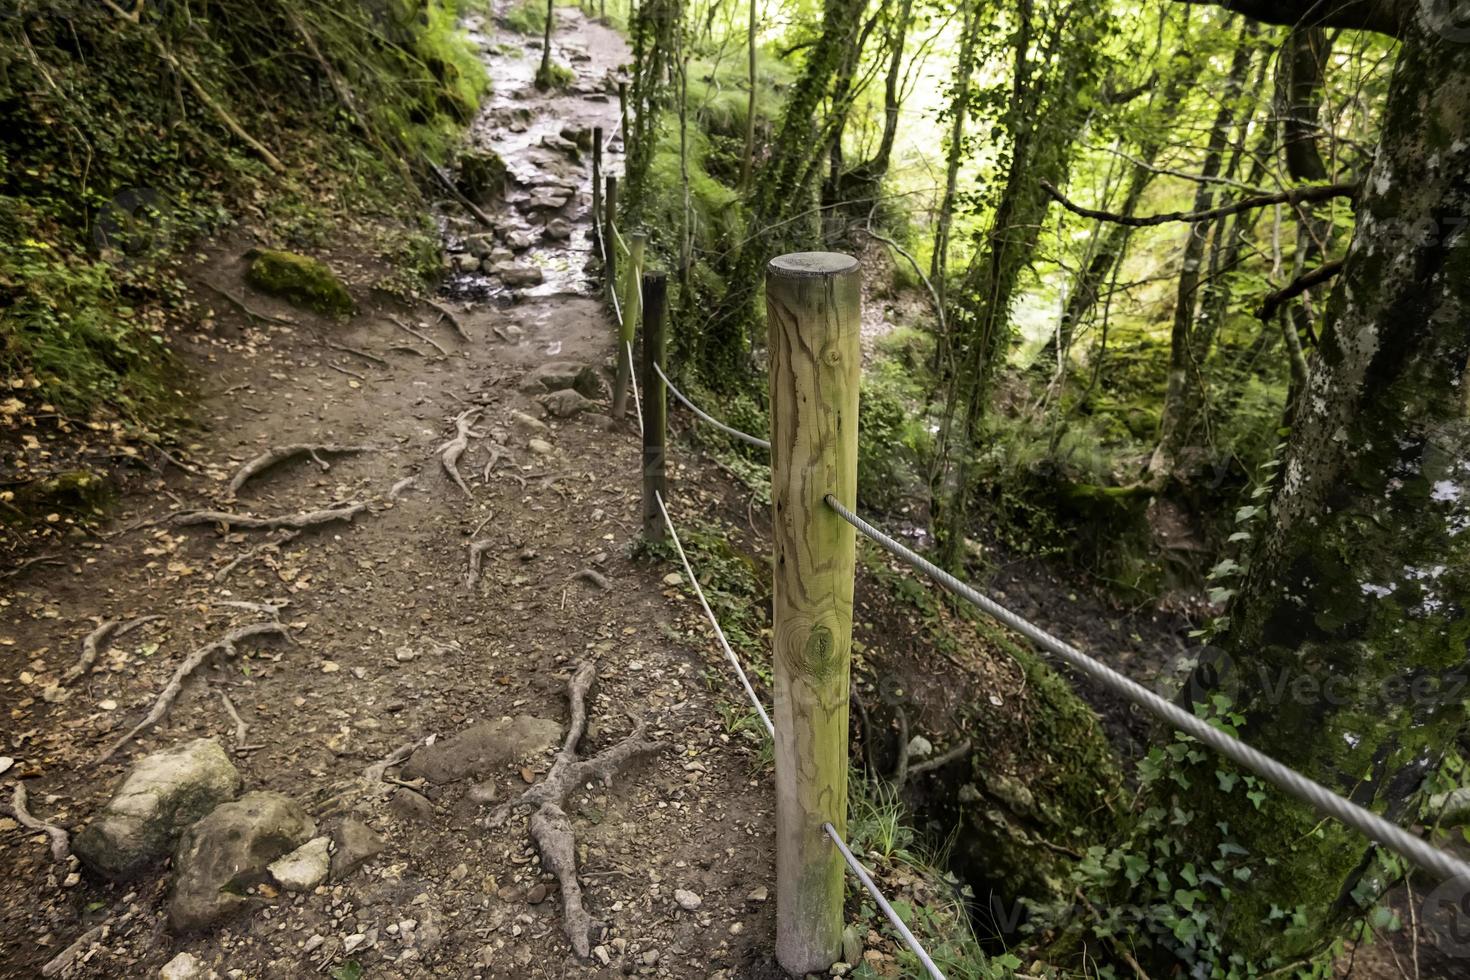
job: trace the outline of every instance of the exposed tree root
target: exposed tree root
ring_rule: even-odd
[[[555,875],[560,885],[564,917],[564,930],[576,954],[584,959],[590,956],[591,946],[604,928],[604,923],[592,918],[585,908],[577,875],[575,839],[567,816],[560,807],[547,802],[530,817],[530,835],[541,856],[543,868]]]
[[[222,582],[242,563],[265,551],[277,551],[283,545],[299,537],[303,533],[299,530],[291,530],[275,540],[263,543],[239,555],[217,571],[214,576],[215,583]]]
[[[277,622],[262,622],[236,628],[221,638],[191,652],[178,667],[144,719],[120,738],[98,759],[98,763],[107,761],[143,730],[157,724],[164,718],[181,691],[184,681],[212,654],[219,652],[232,656],[237,653],[236,644],[250,638],[266,635],[274,635],[289,640],[290,634],[285,626]]]
[[[577,876],[575,839],[564,806],[570,794],[596,778],[609,786],[619,770],[636,757],[661,751],[663,744],[643,739],[647,723],[640,721],[631,735],[589,759],[578,759],[577,748],[587,726],[586,700],[597,677],[594,663],[582,663],[570,679],[568,689],[571,717],[565,741],[548,775],[517,798],[497,808],[486,820],[487,827],[499,827],[514,809],[535,808],[530,821],[530,834],[541,855],[543,867],[552,872],[560,882],[565,916],[564,930],[576,954],[584,958],[590,956],[591,943],[604,926],[586,913]]]
[[[301,455],[308,455],[325,472],[331,465],[321,458],[321,454],[345,454],[371,451],[374,447],[365,445],[342,445],[328,444],[291,444],[273,448],[243,464],[232,479],[227,488],[228,496],[234,496],[249,479],[278,464]]]
[[[398,327],[411,335],[435,348],[444,356],[449,356],[450,352],[431,337],[412,327],[396,316],[388,315],[388,319]]]
[[[466,577],[466,586],[468,591],[473,592],[480,580],[484,552],[493,546],[493,541],[486,539],[485,540],[473,541],[469,544],[468,571]]]
[[[938,769],[967,755],[971,750],[972,746],[970,741],[966,739],[944,753],[931,759],[909,766],[905,777],[910,780],[919,775]]]
[[[88,672],[93,666],[105,645],[123,636],[146,623],[163,619],[161,615],[151,615],[134,619],[125,623],[118,620],[109,620],[101,624],[84,639],[79,661],[62,676],[60,683],[64,685],[70,684]]]
[[[316,339],[326,347],[341,352],[351,354],[376,365],[386,368],[391,367],[391,363],[385,359],[369,352],[341,344],[326,338],[320,335],[316,335]]]
[[[102,922],[90,928],[44,965],[40,972],[42,977],[48,978],[58,975],[73,965],[81,955],[89,950],[93,943],[102,938],[111,927],[121,924],[133,916],[131,912],[124,912],[117,920],[110,916]]]
[[[604,591],[611,590],[612,586],[608,579],[602,574],[591,568],[583,568],[572,575],[572,579],[585,581]]]
[[[455,418],[456,436],[442,444],[436,451],[440,454],[441,463],[446,473],[467,496],[473,499],[473,494],[458,470],[458,462],[468,446],[470,436],[480,437],[480,433],[475,432],[472,427],[481,413],[480,408],[470,408]]]
[[[396,482],[390,489],[387,495],[388,499],[395,500],[406,490],[414,486],[418,475],[416,474],[404,478]]]
[[[402,763],[426,740],[416,739],[399,747],[382,759],[370,765],[364,770],[363,779],[370,787],[375,788],[383,784],[387,769]]]
[[[68,832],[58,826],[34,817],[28,810],[27,791],[24,782],[18,780],[15,785],[12,801],[12,811],[19,823],[28,829],[43,832],[50,838],[52,857],[58,862],[64,862],[70,854],[70,841]]]
[[[173,515],[172,521],[181,526],[208,524],[221,524],[240,528],[267,530],[288,528],[300,530],[340,520],[350,520],[367,508],[365,503],[353,501],[339,507],[266,518],[220,511],[200,510]]]
[[[447,320],[458,335],[463,341],[468,342],[470,339],[463,325],[458,316],[446,307],[432,300],[427,299],[423,301],[429,306],[442,314],[443,318]]]
[[[235,724],[235,744],[234,749],[237,754],[241,754],[251,751],[261,746],[247,744],[248,728],[232,701],[224,690],[219,690],[219,695],[226,711]]]
[[[242,299],[229,291],[206,280],[201,280],[202,284],[228,301],[237,308],[251,320],[255,320],[293,326],[297,325],[291,320],[256,310],[251,307]]]

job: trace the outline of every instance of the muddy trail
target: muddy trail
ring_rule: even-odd
[[[614,333],[588,281],[590,172],[550,134],[618,122],[608,83],[628,55],[617,33],[561,8],[555,51],[577,74],[571,89],[546,97],[529,88],[539,46],[472,21],[497,85],[470,138],[504,157],[512,178],[496,220],[495,265],[517,267],[510,276],[463,268],[450,277],[444,308],[405,308],[364,285],[378,269],[346,242],[324,256],[350,283],[361,312],[344,325],[298,313],[244,287],[243,241],[217,242],[191,276],[248,301],[218,311],[234,340],[202,339],[190,355],[210,387],[190,465],[125,498],[101,539],[72,542],[64,566],[27,569],[0,602],[0,699],[8,732],[0,774],[7,812],[15,786],[24,785],[30,814],[74,832],[89,822],[145,754],[217,744],[206,769],[247,796],[244,832],[224,827],[225,844],[198,839],[196,875],[226,898],[181,909],[164,857],[114,882],[53,859],[45,833],[0,820],[0,975],[145,976],[188,953],[202,976],[760,977],[773,974],[771,791],[746,740],[728,735],[705,677],[720,663],[669,565],[640,558],[637,430],[605,415]],[[542,828],[579,866],[590,954],[576,957],[563,926],[574,905],[532,840],[525,809],[500,810],[549,775],[582,695],[588,719],[574,755],[603,758],[610,784],[591,777],[568,788],[559,827]],[[236,846],[282,850],[312,841],[272,876],[221,871]],[[441,215],[451,254],[485,231],[448,204]],[[317,447],[255,470],[248,462],[290,446]],[[633,737],[626,760],[599,756]],[[233,514],[289,521],[261,528]]]

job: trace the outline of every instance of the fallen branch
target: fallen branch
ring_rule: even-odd
[[[495,228],[495,222],[466,196],[459,189],[448,176],[435,164],[425,156],[423,161],[433,175],[444,188],[468,211],[482,224],[489,228]]]
[[[609,787],[618,771],[635,757],[662,751],[662,743],[645,740],[646,722],[640,721],[631,735],[589,759],[578,759],[577,748],[587,726],[586,700],[597,676],[592,663],[582,663],[567,684],[571,716],[565,740],[548,775],[516,799],[501,806],[486,819],[486,827],[498,827],[515,808],[528,807],[536,809],[530,820],[530,834],[541,855],[543,866],[557,876],[563,896],[564,930],[576,954],[584,959],[590,955],[591,943],[604,926],[585,911],[576,871],[576,844],[564,807],[569,794],[597,778]]]
[[[471,542],[468,547],[469,551],[468,572],[466,578],[467,591],[473,592],[481,577],[483,554],[493,546],[493,541],[486,539]]]
[[[1276,193],[1255,195],[1212,209],[1193,212],[1172,212],[1148,216],[1127,215],[1083,207],[1069,200],[1052,184],[1044,180],[1039,182],[1044,191],[1067,210],[1084,217],[1134,227],[1148,227],[1174,222],[1200,223],[1254,209],[1282,203],[1295,205],[1323,201],[1341,197],[1355,198],[1362,186],[1358,182],[1303,186]]]
[[[189,526],[205,524],[219,524],[246,529],[269,530],[284,528],[303,529],[340,520],[350,521],[366,508],[366,503],[353,501],[339,507],[266,518],[220,511],[203,510],[182,513],[173,517],[174,523],[180,526]]]
[[[115,921],[111,916],[89,929],[40,968],[41,976],[47,978],[58,975],[72,966],[74,962],[114,925],[127,920],[133,913],[127,912]]]
[[[1263,322],[1267,322],[1283,304],[1295,297],[1337,275],[1343,268],[1343,258],[1323,263],[1314,269],[1303,274],[1281,289],[1267,295],[1256,314],[1257,318]]]
[[[97,761],[106,762],[141,731],[158,723],[164,718],[181,691],[184,681],[212,654],[221,652],[234,657],[238,652],[236,644],[244,640],[265,635],[274,635],[289,640],[290,634],[285,626],[277,622],[263,622],[236,628],[223,637],[193,651],[180,664],[144,719],[115,742]]]
[[[64,862],[70,854],[70,843],[68,831],[35,817],[28,810],[27,791],[24,782],[18,780],[15,785],[12,800],[12,811],[19,823],[30,830],[43,832],[50,838],[52,858],[58,862]]]
[[[908,779],[938,769],[967,755],[971,750],[972,746],[970,740],[964,740],[951,749],[941,755],[909,767],[907,774]]]
[[[410,326],[399,318],[390,314],[387,319],[404,331],[435,348],[444,356],[449,356],[450,352],[434,339]]]
[[[443,318],[448,320],[452,327],[462,340],[469,342],[469,336],[458,316],[446,307],[430,299],[425,299],[424,302],[429,306],[442,314]]]
[[[110,620],[103,623],[84,638],[81,652],[78,662],[63,675],[60,681],[61,685],[68,685],[87,673],[95,663],[105,645],[123,636],[146,623],[163,619],[161,615],[151,615],[138,618],[125,623],[115,620]]]
[[[445,471],[466,495],[473,500],[473,494],[458,470],[458,461],[468,446],[468,441],[471,436],[479,436],[472,427],[482,411],[478,408],[471,408],[455,417],[456,436],[438,447],[436,452],[440,453],[441,463]]]
[[[270,449],[241,466],[227,487],[227,495],[234,496],[249,479],[278,464],[301,455],[308,455],[324,472],[331,467],[319,454],[347,454],[371,451],[375,446],[328,444],[292,444]]]
[[[404,478],[396,482],[390,489],[387,495],[388,499],[395,500],[406,490],[414,486],[417,476],[416,474]]]

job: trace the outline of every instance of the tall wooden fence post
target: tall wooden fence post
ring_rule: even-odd
[[[604,241],[602,234],[602,127],[593,127],[592,163],[592,225],[591,234],[594,246]]]
[[[845,837],[847,802],[849,676],[856,532],[823,503],[828,492],[849,507],[855,506],[860,362],[860,267],[856,259],[839,253],[793,253],[770,260],[766,280],[769,336],[771,448],[774,558],[773,642],[777,866],[777,960],[790,973],[826,972],[841,954],[844,861],[822,827],[829,822]]]
[[[620,329],[612,407],[612,417],[617,420],[623,419],[626,413],[627,396],[632,369],[632,356],[630,348],[635,335],[635,329],[641,318],[642,302],[641,285],[644,253],[647,236],[643,233],[635,233],[629,237],[628,280],[633,287],[627,291],[627,303],[623,308],[623,321]]]
[[[602,233],[603,249],[605,256],[604,281],[609,292],[617,289],[617,262],[616,235],[615,231],[617,214],[617,177],[609,174],[605,179],[605,192],[603,198],[604,215]]]
[[[628,86],[626,82],[618,81],[618,93],[620,120],[620,142],[625,152],[629,141],[628,120]]]
[[[649,272],[642,275],[643,340],[641,366],[643,438],[642,463],[644,538],[652,542],[663,542],[666,536],[665,527],[655,494],[666,498],[665,462],[666,454],[666,388],[653,367],[665,368],[665,330],[667,310],[667,278],[664,272]]]

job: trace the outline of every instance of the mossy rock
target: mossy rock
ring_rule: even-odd
[[[567,89],[576,79],[576,75],[573,70],[552,60],[537,70],[534,81],[535,87],[542,91]]]
[[[260,291],[285,299],[293,304],[322,314],[344,316],[354,312],[354,303],[346,287],[326,265],[315,258],[281,250],[253,249],[246,254],[251,261],[246,277],[248,283]]]
[[[486,203],[501,199],[504,194],[508,178],[508,170],[502,158],[495,151],[483,150],[466,151],[459,157],[457,183],[460,191],[468,198],[477,203]]]
[[[41,519],[44,515],[59,512],[81,515],[98,514],[112,498],[113,486],[104,476],[84,470],[62,472],[32,481],[16,491],[10,508],[0,509],[0,519],[19,519],[22,524]]]

